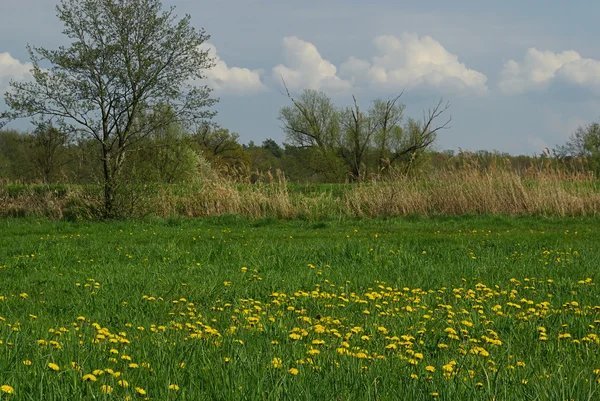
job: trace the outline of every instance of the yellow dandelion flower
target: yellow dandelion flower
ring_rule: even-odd
[[[137,394],[143,396],[147,394],[145,390],[144,389],[140,387],[136,387],[136,390]]]
[[[87,374],[82,377],[82,379],[83,381],[94,382],[97,380],[96,376],[92,374]]]
[[[12,386],[8,385],[5,384],[0,387],[1,392],[7,394],[14,394],[14,389]]]
[[[55,371],[59,371],[60,369],[60,368],[57,364],[53,363],[48,363],[47,366],[50,370]]]
[[[100,388],[101,392],[105,394],[111,394],[113,392],[113,388],[111,386],[107,385],[102,385]]]
[[[169,390],[177,391],[181,388],[176,384],[170,384],[169,386]]]
[[[273,357],[272,364],[273,368],[281,368],[283,366],[281,358],[279,358],[275,357],[274,359]]]
[[[122,387],[129,387],[129,383],[125,380],[122,379],[118,381],[117,384]]]
[[[427,372],[434,373],[436,369],[435,368],[434,366],[428,365],[425,369]]]
[[[299,371],[297,368],[291,368],[287,371],[291,374],[295,376],[298,375]]]
[[[23,363],[24,365],[29,366],[33,363],[29,360],[24,360]]]

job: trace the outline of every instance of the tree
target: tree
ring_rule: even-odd
[[[342,114],[341,123],[343,133],[339,151],[347,166],[351,177],[358,180],[362,179],[363,167],[365,164],[365,157],[371,145],[373,136],[379,128],[379,123],[375,117],[373,112],[370,112],[366,115],[361,112],[355,97],[353,96],[354,105],[353,108],[346,108]]]
[[[405,106],[397,102],[402,94],[386,101],[376,100],[367,113],[362,113],[354,96],[354,107],[338,110],[326,94],[312,90],[306,90],[296,99],[286,92],[293,106],[285,106],[280,111],[279,118],[283,123],[283,129],[290,145],[301,148],[309,148],[320,151],[320,158],[330,161],[314,163],[315,158],[310,159],[314,166],[315,172],[331,172],[339,163],[340,158],[346,166],[348,174],[355,179],[361,179],[369,154],[377,154],[379,170],[382,170],[384,166],[402,162],[412,162],[433,144],[439,131],[448,127],[451,117],[438,126],[437,121],[450,106],[441,99],[436,106],[423,113],[423,122],[409,119],[403,128],[401,124]]]
[[[370,112],[373,119],[377,121],[379,125],[378,130],[374,137],[375,146],[377,153],[377,159],[378,167],[381,171],[392,157],[391,152],[392,149],[397,149],[402,139],[403,131],[401,127],[405,105],[397,102],[404,93],[401,93],[394,98],[384,101],[378,98],[374,101]]]
[[[339,140],[340,130],[339,113],[332,101],[325,93],[307,89],[302,92],[298,99],[293,98],[288,91],[287,94],[294,106],[286,106],[281,109],[279,115],[279,119],[283,124],[283,129],[287,139],[291,145],[302,147],[317,147],[325,152],[334,149]]]
[[[250,163],[248,156],[239,142],[239,134],[232,132],[225,128],[211,125],[212,124],[202,124],[191,138],[200,148],[200,150],[209,161],[214,165],[218,167],[232,168],[232,167],[245,169]]]
[[[61,129],[54,127],[51,123],[39,122],[29,139],[30,157],[40,179],[45,183],[49,183],[56,180],[59,169],[69,163],[68,153],[69,135]]]
[[[210,98],[210,88],[197,84],[203,77],[203,71],[215,64],[206,51],[200,47],[209,37],[203,29],[193,28],[189,14],[179,19],[174,13],[174,7],[164,11],[160,0],[63,0],[56,8],[58,17],[66,27],[63,32],[72,42],[69,46],[51,50],[38,47],[28,47],[33,67],[31,81],[10,83],[10,90],[4,96],[10,110],[0,116],[8,121],[17,118],[40,116],[54,119],[71,133],[94,139],[99,145],[103,179],[105,216],[110,217],[118,214],[115,201],[117,187],[127,155],[136,149],[143,139],[157,130],[175,123],[186,125],[206,120],[215,114],[207,109],[217,101]],[[140,124],[141,114],[167,105],[173,111],[170,118],[155,119],[153,124]],[[43,68],[42,64],[50,64],[50,69]]]
[[[597,173],[600,173],[600,124],[595,122],[582,127],[583,126],[578,127],[570,136],[565,145],[559,146],[555,150],[558,156],[563,158],[574,157],[584,157],[588,160],[590,168]]]

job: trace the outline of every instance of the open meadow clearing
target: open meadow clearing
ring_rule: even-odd
[[[200,220],[173,219],[77,223],[17,219],[0,221],[0,400],[98,400],[329,399],[416,400],[497,399],[579,400],[598,399],[600,373],[600,302],[597,285],[600,262],[600,222],[597,218],[561,219],[490,217],[412,218],[397,220],[353,220],[316,222],[263,220],[251,221],[233,216]]]

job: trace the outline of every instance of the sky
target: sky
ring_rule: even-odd
[[[164,7],[175,6],[177,15],[190,14],[194,25],[205,29],[211,36],[205,47],[216,60],[216,67],[205,72],[205,83],[214,89],[213,95],[218,98],[216,122],[240,135],[240,141],[260,143],[268,137],[282,143],[286,140],[277,116],[280,108],[291,103],[282,92],[281,77],[295,96],[305,89],[320,90],[330,96],[338,106],[351,106],[353,94],[364,109],[374,100],[394,97],[403,91],[402,101],[406,106],[405,117],[422,118],[423,111],[436,104],[441,97],[450,103],[451,127],[439,133],[437,149],[494,150],[516,154],[535,154],[564,143],[577,127],[600,119],[600,49],[597,45],[600,29],[596,16],[600,14],[600,2],[582,0],[567,3],[562,0],[541,0],[490,2],[467,0],[442,1],[358,0],[163,0]],[[54,0],[0,0],[0,94],[5,94],[10,80],[27,79],[30,67],[26,44],[51,48],[67,44],[61,23],[56,17]],[[12,122],[8,127],[26,129],[27,121]],[[7,108],[0,95],[0,110]]]

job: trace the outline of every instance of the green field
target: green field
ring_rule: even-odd
[[[262,220],[253,221],[227,216],[200,220],[176,219],[73,223],[19,219],[0,220],[0,400],[234,400],[473,400],[584,400],[600,398],[600,299],[596,283],[600,280],[600,218],[559,219],[494,217],[410,218],[389,220],[327,220],[322,222]]]

